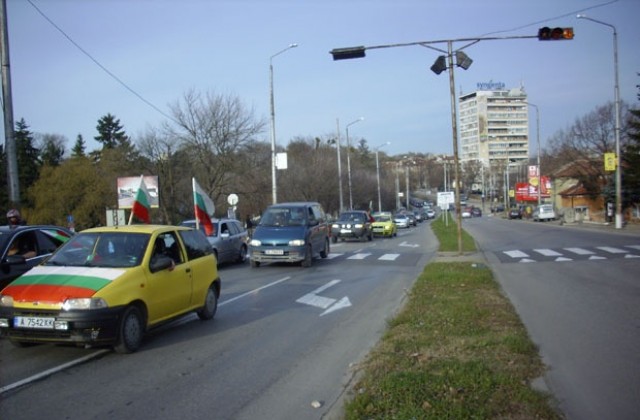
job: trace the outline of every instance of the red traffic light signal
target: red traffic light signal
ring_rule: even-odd
[[[573,28],[570,27],[566,28],[558,27],[554,28],[544,27],[539,29],[538,34],[538,39],[542,41],[553,40],[572,40],[574,37],[574,33]]]

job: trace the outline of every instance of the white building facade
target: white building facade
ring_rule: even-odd
[[[491,168],[522,165],[526,165],[529,158],[529,129],[527,96],[523,87],[506,90],[503,83],[478,83],[478,90],[468,94],[464,94],[459,97],[460,143],[460,162],[477,161],[482,163],[484,168]]]

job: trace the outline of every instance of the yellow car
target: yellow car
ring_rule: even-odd
[[[34,343],[72,343],[81,346],[113,346],[118,353],[131,353],[138,349],[147,330],[179,316],[195,311],[201,320],[211,320],[216,313],[221,283],[212,249],[203,233],[187,227],[142,225],[87,229],[72,237],[49,259],[18,278],[0,292],[0,336],[5,337],[18,346]]]
[[[375,220],[371,225],[373,234],[376,236],[391,237],[397,236],[397,227],[391,215],[385,213],[373,214],[373,217]]]

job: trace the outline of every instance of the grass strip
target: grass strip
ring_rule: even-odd
[[[532,380],[544,374],[544,366],[535,347],[509,301],[503,296],[489,269],[482,264],[469,262],[435,263],[428,264],[410,292],[406,305],[389,324],[384,336],[360,367],[361,374],[345,407],[345,419],[485,419],[506,418],[529,419],[561,419],[552,407],[552,397],[530,387]],[[456,234],[455,225],[452,231],[444,234]]]

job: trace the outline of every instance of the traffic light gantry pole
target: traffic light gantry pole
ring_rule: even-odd
[[[365,58],[365,50],[415,46],[422,46],[446,53],[446,56],[442,55],[437,58],[431,69],[434,73],[438,74],[447,69],[449,70],[449,78],[451,102],[451,111],[454,161],[455,191],[455,203],[457,223],[457,234],[458,254],[462,255],[462,220],[460,204],[459,165],[457,127],[457,119],[453,57],[453,43],[467,42],[468,43],[455,51],[456,61],[456,66],[468,69],[473,62],[462,50],[478,42],[488,40],[527,39],[537,38],[542,41],[561,40],[569,40],[574,38],[573,28],[554,28],[544,27],[539,29],[538,35],[528,36],[482,37],[426,41],[369,46],[360,46],[334,49],[329,52],[335,60]],[[442,50],[433,46],[437,44],[447,44],[447,50]]]

